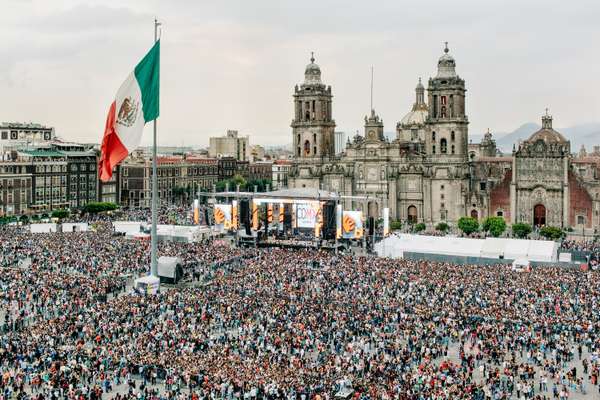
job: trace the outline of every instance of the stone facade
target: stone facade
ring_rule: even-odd
[[[455,222],[462,216],[471,216],[480,219],[490,216],[502,216],[508,223],[523,222],[538,225],[568,226],[594,229],[599,225],[600,153],[596,157],[583,153],[584,157],[572,158],[569,141],[552,128],[552,117],[543,116],[542,129],[514,149],[512,156],[501,155],[489,130],[480,143],[469,145],[465,82],[456,72],[456,64],[447,47],[439,60],[435,77],[429,79],[426,90],[419,78],[414,106],[396,125],[396,138],[390,141],[383,136],[384,123],[373,109],[365,119],[364,134],[349,138],[344,151],[337,155],[332,147],[335,122],[332,117],[332,89],[321,82],[321,71],[312,58],[305,71],[305,82],[294,90],[295,116],[291,124],[295,157],[289,174],[288,183],[290,188],[317,188],[337,192],[346,197],[343,201],[345,209],[363,210],[370,216],[379,218],[383,207],[389,207],[391,219],[435,224],[442,221]]]

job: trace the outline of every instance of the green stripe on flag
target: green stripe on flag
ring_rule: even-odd
[[[157,41],[150,51],[149,51],[136,67],[134,72],[141,91],[144,117],[145,122],[156,119],[159,115],[159,93],[160,47],[160,41]]]

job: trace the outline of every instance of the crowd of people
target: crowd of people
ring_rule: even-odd
[[[134,399],[184,398],[197,399],[328,399],[336,397],[360,399],[540,399],[595,398],[599,397],[600,314],[598,272],[544,266],[525,273],[514,272],[504,266],[475,266],[334,254],[315,250],[239,249],[224,241],[199,243],[160,242],[159,255],[180,256],[189,275],[201,274],[204,278],[178,287],[164,288],[155,296],[141,296],[130,289],[132,277],[147,273],[149,261],[148,243],[113,235],[110,221],[96,221],[94,232],[33,234],[20,227],[0,227],[0,394],[3,398]]]

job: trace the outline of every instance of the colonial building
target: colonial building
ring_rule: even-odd
[[[55,142],[50,147],[65,156],[67,163],[67,176],[68,198],[69,204],[71,208],[77,208],[82,207],[88,203],[98,201],[98,177],[96,168],[97,164],[97,153],[93,150],[88,149],[83,145],[75,143],[69,143]]]
[[[203,159],[176,157],[162,157],[157,159],[158,200],[160,204],[172,204],[184,201],[187,195],[188,200],[200,190],[212,190],[212,186],[218,181],[218,165],[216,159]],[[120,203],[124,206],[147,208],[151,206],[152,192],[152,164],[151,159],[131,156],[121,165],[120,186]]]
[[[289,172],[292,166],[292,161],[288,160],[275,160],[272,165],[272,179],[271,177],[272,184],[272,188],[275,190],[287,188],[288,184],[288,178]]]
[[[0,159],[6,151],[16,150],[28,146],[33,146],[49,144],[51,142],[55,139],[55,132],[54,128],[35,123],[26,123],[4,122],[0,124]]]
[[[67,187],[67,160],[65,155],[61,152],[51,149],[38,149],[34,150],[22,150],[17,153],[16,162],[25,164],[26,172],[32,175],[32,195],[30,208],[35,212],[50,211],[69,207],[69,203]]]
[[[294,154],[293,164],[289,173],[288,183],[291,188],[317,188],[338,192],[347,198],[343,201],[346,209],[364,210],[369,216],[380,217],[382,207],[389,207],[391,219],[415,222],[437,223],[441,221],[456,222],[461,216],[471,216],[479,219],[489,216],[502,216],[509,223],[526,222],[531,224],[581,228],[591,230],[599,225],[598,205],[600,153],[596,159],[582,152],[585,157],[573,158],[568,141],[552,128],[552,117],[544,115],[541,130],[519,145],[510,156],[500,155],[490,131],[478,144],[469,143],[465,81],[456,72],[456,63],[447,46],[438,61],[436,75],[427,81],[427,89],[420,80],[416,86],[414,107],[396,124],[396,138],[390,141],[384,137],[384,122],[373,109],[365,118],[364,132],[347,141],[344,151],[339,155],[334,148],[335,122],[332,115],[332,88],[322,83],[320,68],[312,57],[305,70],[304,83],[294,89],[294,118],[291,125]]]
[[[9,162],[0,161],[0,217],[5,216],[21,215],[27,212],[31,199],[32,193],[31,189],[32,185],[32,174],[28,172],[25,163]]]

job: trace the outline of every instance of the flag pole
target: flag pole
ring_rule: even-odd
[[[157,185],[158,187],[157,178],[157,123],[156,118],[153,121],[153,137],[152,160],[152,217],[151,240],[151,268],[150,272],[153,277],[158,277],[157,266],[157,212],[158,194]],[[158,28],[161,24],[155,17],[154,24],[154,43],[156,43],[158,39]]]

